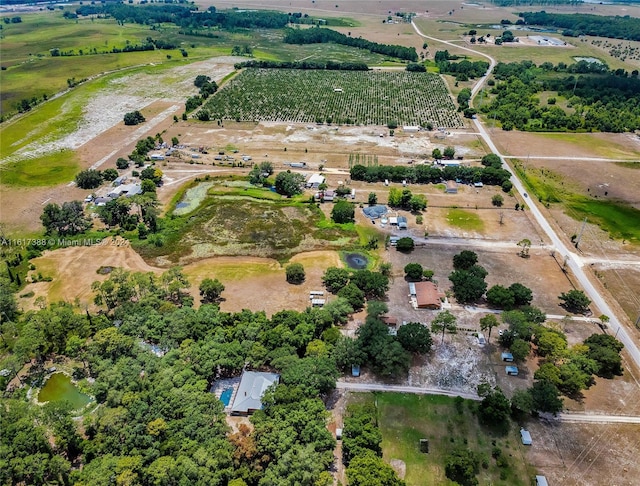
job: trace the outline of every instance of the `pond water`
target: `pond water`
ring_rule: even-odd
[[[368,263],[368,259],[364,255],[357,253],[350,253],[345,256],[345,260],[348,266],[353,269],[365,269]]]
[[[53,402],[59,402],[66,401],[70,402],[74,410],[82,408],[91,401],[91,397],[79,391],[77,387],[71,382],[71,378],[63,373],[56,373],[48,378],[38,395],[38,401],[42,403],[50,401]]]

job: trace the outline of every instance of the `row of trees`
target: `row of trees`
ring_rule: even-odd
[[[234,69],[251,68],[263,68],[286,69],[321,70],[334,70],[357,71],[368,71],[369,69],[366,63],[354,62],[324,61],[309,60],[299,61],[285,61],[263,60],[252,60],[234,64]]]
[[[330,42],[368,50],[371,52],[393,57],[414,62],[418,61],[418,56],[414,47],[409,48],[404,46],[381,44],[364,39],[360,37],[354,38],[331,29],[322,28],[301,29],[286,29],[283,41],[289,44],[303,44],[326,43]]]
[[[412,167],[379,165],[373,166],[354,165],[350,170],[350,176],[352,180],[360,180],[368,182],[381,182],[387,180],[395,182],[406,181],[412,183],[440,183],[447,180],[455,180],[465,183],[481,182],[487,185],[496,185],[501,186],[505,181],[509,181],[511,175],[507,170],[490,166],[486,167],[448,166],[442,168],[431,165],[424,164]]]
[[[548,13],[544,11],[538,12],[526,12],[518,14],[529,25],[551,26],[564,29],[563,35],[578,37],[577,36],[584,35],[629,40],[640,40],[640,19],[626,15],[624,16],[607,16],[577,13],[573,14],[562,14]]]

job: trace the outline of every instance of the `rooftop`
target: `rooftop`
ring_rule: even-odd
[[[231,409],[231,414],[247,414],[262,408],[262,404],[261,399],[267,389],[273,384],[279,382],[279,375],[275,373],[244,371]]]

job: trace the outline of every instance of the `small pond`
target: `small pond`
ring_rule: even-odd
[[[91,401],[91,397],[79,391],[77,387],[71,382],[71,378],[63,373],[55,373],[48,378],[38,395],[38,401],[42,403],[47,402],[59,402],[66,401],[70,402],[74,410],[80,409],[86,405]]]
[[[350,253],[345,256],[345,260],[348,266],[353,269],[365,269],[368,264],[368,259],[364,255],[357,253]]]

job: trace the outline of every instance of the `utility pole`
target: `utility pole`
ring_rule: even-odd
[[[575,244],[575,248],[578,249],[578,246],[580,242],[582,236],[587,222],[587,218],[585,217],[583,221],[581,229],[577,238],[576,239]]]

